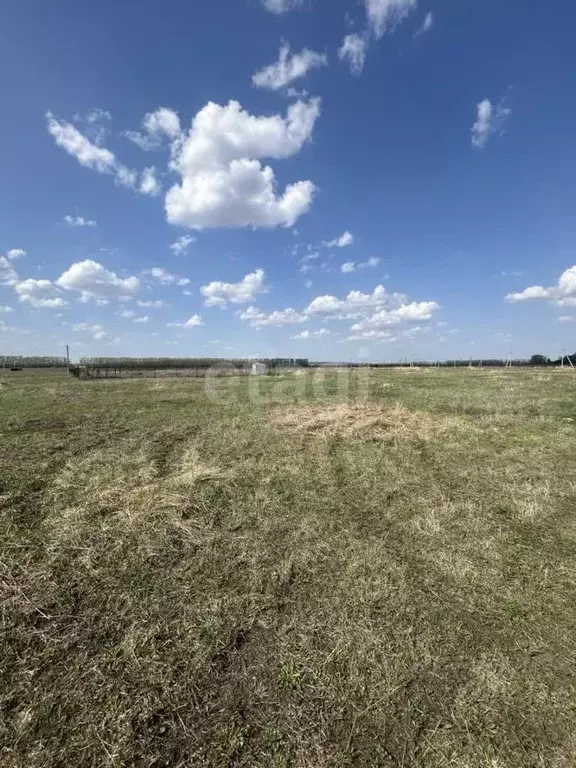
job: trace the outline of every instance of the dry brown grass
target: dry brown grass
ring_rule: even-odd
[[[203,380],[80,381],[49,375],[18,374],[0,394],[0,763],[3,768],[453,768],[573,768],[575,763],[576,563],[576,381],[564,375],[542,380],[537,372],[436,371],[414,376],[392,371],[363,373],[336,373],[254,381],[222,379],[208,391]]]
[[[69,460],[45,491],[53,511],[45,516],[42,524],[48,541],[59,547],[64,540],[80,543],[96,529],[119,536],[135,533],[146,545],[176,529],[196,540],[205,540],[209,535],[209,527],[202,521],[200,489],[208,486],[229,485],[232,481],[232,473],[202,460],[196,445],[183,446],[180,454],[165,466],[159,467],[145,447],[133,445],[119,450],[114,446],[90,452],[84,456]]]
[[[472,428],[464,419],[457,417],[434,415],[421,411],[412,411],[399,403],[387,409],[373,404],[352,405],[345,402],[333,405],[303,405],[279,408],[273,417],[273,423],[280,427],[299,433],[306,433],[326,437],[335,436],[368,440],[428,440]]]

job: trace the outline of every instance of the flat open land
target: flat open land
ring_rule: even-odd
[[[576,755],[576,377],[570,370],[419,370],[415,369],[199,380],[78,381],[60,373],[0,373],[0,765],[4,768],[75,768],[113,766],[322,768],[326,766],[399,766],[477,768],[574,768]]]

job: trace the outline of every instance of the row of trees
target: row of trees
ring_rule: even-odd
[[[80,359],[80,366],[88,370],[96,369],[107,370],[150,370],[193,369],[204,370],[221,367],[243,369],[256,360],[216,358],[174,358],[92,357]],[[290,366],[305,367],[312,365],[335,365],[353,367],[368,366],[375,367],[387,367],[403,365],[454,367],[478,366],[493,367],[503,367],[511,362],[514,367],[527,366],[560,366],[563,358],[553,360],[544,355],[536,354],[529,359],[520,359],[509,361],[499,359],[451,360],[434,363],[427,361],[416,361],[401,363],[310,363],[308,359],[284,358],[261,359],[257,361],[267,364],[271,368]],[[0,356],[0,368],[67,368],[67,358],[52,356]],[[576,353],[564,356],[564,365],[576,364]]]
[[[243,369],[250,365],[255,360],[239,359],[209,358],[155,358],[91,357],[80,359],[80,366],[88,370],[98,369],[103,370],[146,370],[197,369],[202,370],[221,367]],[[273,359],[262,359],[257,361],[265,363],[272,368],[282,366],[308,366],[308,360],[304,359],[284,358],[277,358]]]
[[[65,357],[43,356],[0,356],[0,368],[67,368],[67,361]]]
[[[121,357],[93,357],[80,359],[80,366],[88,370],[93,369],[146,370],[191,369],[203,370],[221,367],[243,369],[255,362],[265,363],[271,368],[288,367],[330,366],[334,365],[348,367],[397,367],[403,365],[414,365],[420,367],[438,366],[443,367],[467,367],[471,365],[477,367],[504,367],[511,364],[515,367],[530,366],[561,365],[561,358],[554,360],[542,355],[534,355],[529,359],[460,359],[437,362],[424,361],[369,363],[339,363],[311,362],[307,359],[290,358],[252,359],[200,358],[143,358]],[[564,362],[569,365],[569,359],[576,365],[576,354],[564,357]]]
[[[530,364],[534,366],[560,366],[563,361],[565,365],[572,365],[576,366],[576,353],[570,355],[566,355],[555,360],[553,360],[546,356],[538,354],[534,355],[530,358]]]

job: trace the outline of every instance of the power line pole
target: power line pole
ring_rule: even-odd
[[[561,364],[561,368],[564,368],[564,361],[565,357],[571,367],[574,368],[574,365],[570,356],[565,354],[565,350],[563,347],[562,349]]]
[[[69,346],[70,345],[66,344],[66,350],[67,368],[67,372],[70,373],[70,361]]]

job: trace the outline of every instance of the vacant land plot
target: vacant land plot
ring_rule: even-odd
[[[572,372],[412,370],[205,381],[77,381],[58,374],[21,373],[0,375],[0,588],[3,597],[0,633],[0,764],[5,768],[116,766],[258,766],[308,768],[331,766],[456,766],[460,768],[573,767],[576,763],[576,381]]]

